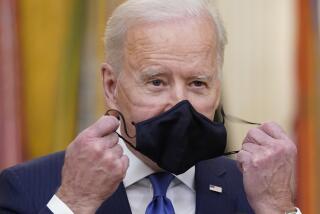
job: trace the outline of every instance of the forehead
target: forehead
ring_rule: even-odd
[[[214,66],[216,59],[216,43],[214,26],[212,22],[209,18],[201,17],[196,17],[192,18],[184,18],[167,21],[163,21],[154,23],[143,23],[130,28],[127,33],[125,43],[125,61],[138,68],[151,61],[156,62],[173,62],[178,65],[180,61],[185,66],[189,65],[194,66],[199,63],[203,66]]]

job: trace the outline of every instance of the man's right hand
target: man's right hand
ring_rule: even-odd
[[[115,131],[119,126],[119,122],[115,117],[109,116],[103,116],[94,124],[79,134],[76,138],[68,147],[66,151],[64,165],[62,171],[62,183],[56,194],[74,213],[94,213],[100,206],[104,200],[111,196],[125,176],[129,162],[127,155],[123,155],[123,149],[118,143],[119,139]]]

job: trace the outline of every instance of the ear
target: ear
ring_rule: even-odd
[[[117,109],[116,98],[116,92],[117,80],[117,76],[111,66],[107,63],[103,63],[101,66],[101,72],[103,80],[103,85],[106,102],[108,107],[113,109]]]

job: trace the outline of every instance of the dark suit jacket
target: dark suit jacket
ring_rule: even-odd
[[[0,214],[11,213],[36,214],[39,213],[51,213],[46,205],[59,187],[61,180],[61,171],[64,159],[64,152],[60,152],[9,168],[3,171],[0,175]],[[220,214],[249,213],[253,213],[248,203],[243,187],[242,176],[236,166],[235,162],[223,157],[201,162],[196,165],[195,179],[196,187],[196,214],[212,214],[216,213]],[[120,184],[115,193],[102,204],[96,213],[119,214],[131,214],[130,207],[123,184]],[[222,187],[223,192],[219,193],[208,190],[210,184]]]

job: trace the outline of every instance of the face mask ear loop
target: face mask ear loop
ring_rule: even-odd
[[[131,143],[118,133],[116,132],[115,132],[118,136],[120,138],[126,142],[124,143],[126,143],[131,147],[134,149],[136,149],[134,145]]]
[[[261,123],[257,123],[248,121],[240,118],[229,115],[226,115],[222,106],[221,107],[221,113],[223,120],[222,119],[223,124],[225,123],[225,119],[232,121],[237,122],[243,123],[251,125],[261,125]],[[224,153],[225,157],[226,156],[234,154],[236,154],[240,151],[232,151],[230,152]]]
[[[252,125],[256,125],[260,126],[261,124],[262,123],[251,122],[237,117],[230,115],[225,114],[223,107],[221,107],[221,113],[223,120],[223,124],[225,123],[225,119],[235,122],[238,122],[247,124]]]
[[[113,109],[109,109],[105,114],[105,115],[114,116],[111,112],[115,112],[120,116],[116,116],[116,117],[118,120],[122,119],[123,121],[124,128],[126,135],[130,138],[135,138],[135,136],[130,136],[128,133],[126,124],[125,119],[123,115],[120,111]],[[122,136],[119,133],[115,132],[118,136],[120,138],[125,141],[128,145],[135,149],[135,146],[127,140]],[[134,125],[135,125],[133,121],[132,123]]]
[[[128,133],[128,132],[125,119],[123,115],[120,111],[113,109],[108,110],[105,114],[106,115],[111,115],[111,116],[113,115],[109,113],[113,111],[114,112],[116,112],[119,116],[117,117],[119,121],[121,119],[122,119],[124,127],[125,132],[128,137],[130,138],[134,138],[137,136],[130,136]],[[135,125],[133,122],[131,123],[134,125]],[[120,118],[118,117],[120,116]]]

